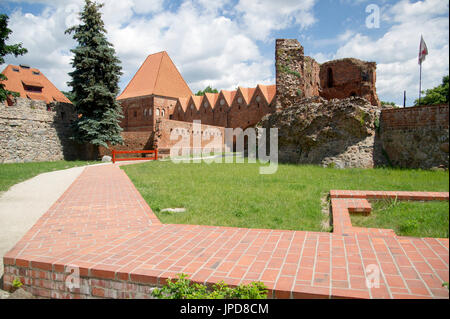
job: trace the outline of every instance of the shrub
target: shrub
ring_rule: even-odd
[[[259,282],[253,282],[248,285],[240,285],[235,288],[230,288],[222,281],[213,285],[211,289],[204,285],[191,282],[186,274],[179,274],[177,281],[168,280],[166,285],[161,288],[157,288],[153,290],[152,295],[157,298],[162,299],[267,299],[267,290],[263,283]]]

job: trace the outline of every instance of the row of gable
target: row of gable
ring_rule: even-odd
[[[198,96],[192,95],[188,97],[184,97],[178,98],[172,118],[176,120],[190,122],[194,120],[200,120],[205,124],[235,128],[240,127],[244,128],[255,124],[266,114],[272,111],[273,107],[276,90],[276,85],[259,85],[255,88],[244,88],[240,87],[235,91],[229,91],[223,90],[218,93],[207,93],[203,96]]]

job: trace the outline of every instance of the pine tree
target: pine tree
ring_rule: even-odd
[[[101,146],[108,147],[107,142],[113,145],[122,143],[120,120],[123,116],[121,107],[115,98],[119,92],[118,82],[122,73],[120,63],[112,44],[106,40],[106,30],[99,10],[104,5],[86,0],[83,10],[80,14],[81,23],[66,30],[66,34],[73,34],[73,39],[78,42],[77,48],[71,50],[74,54],[72,64],[74,71],[68,74],[73,78],[68,84],[72,89],[72,94],[77,113],[80,117],[73,123],[74,139],[80,143],[89,143],[95,146]]]
[[[7,55],[12,54],[16,57],[23,54],[27,53],[27,49],[22,47],[22,43],[11,45],[6,45],[6,41],[9,39],[9,35],[13,32],[7,27],[9,18],[6,14],[0,14],[0,65],[4,64],[4,57]],[[0,83],[0,103],[4,102],[9,96],[13,96],[17,97],[21,94],[7,90],[6,90],[3,83]],[[7,80],[6,76],[0,73],[0,81],[4,81]]]

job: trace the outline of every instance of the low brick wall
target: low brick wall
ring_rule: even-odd
[[[444,167],[448,168],[449,162],[449,105],[436,105],[432,106],[424,106],[382,110],[381,115],[380,124],[381,140],[383,148],[392,165],[405,168],[422,168],[427,169],[435,167]]]
[[[155,131],[156,139],[155,144],[162,153],[167,152],[184,138],[188,141],[187,144],[190,149],[202,148],[206,146],[210,148],[217,148],[224,149],[225,138],[224,127],[213,126],[209,125],[195,125],[194,123],[171,120],[162,120],[156,123],[156,133]],[[175,134],[179,134],[178,139],[174,140],[169,139],[172,133]],[[198,138],[198,145],[193,142]]]
[[[5,266],[4,282],[7,283],[5,288],[7,291],[12,288],[8,283],[11,283],[15,278],[19,278],[23,284],[22,288],[36,296],[47,298],[62,299],[91,299],[102,298],[125,299],[152,299],[151,292],[157,286],[154,284],[147,284],[134,281],[135,277],[129,278],[128,276],[119,278],[104,278],[100,276],[95,277],[95,270],[81,269],[79,278],[77,283],[70,278],[72,269],[63,265],[46,267],[41,263],[35,263],[31,262],[31,265],[23,267],[8,265]],[[71,288],[65,283],[78,284]]]
[[[151,131],[126,131],[121,133],[123,140],[123,145],[115,145],[113,146],[109,145],[109,148],[101,147],[99,149],[100,156],[107,155],[111,157],[112,149],[119,150],[153,150],[153,139],[154,133]],[[127,157],[127,154],[121,154],[120,157]],[[132,154],[128,157],[136,157],[136,154]]]

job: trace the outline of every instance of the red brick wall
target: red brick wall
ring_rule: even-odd
[[[201,129],[193,131],[194,123],[185,122],[181,121],[167,120],[161,120],[157,125],[157,132],[156,130],[157,141],[155,142],[159,150],[163,151],[169,149],[181,140],[181,136],[176,140],[171,141],[170,138],[172,131],[175,130],[175,132],[181,132],[183,131],[190,136],[189,137],[190,142],[189,147],[193,148],[193,136],[198,136],[201,134],[206,134],[209,138],[201,142],[201,147],[203,147],[210,143],[214,140],[214,136],[208,134],[211,129],[215,129],[219,131],[220,142],[213,145],[208,145],[211,147],[223,147],[224,143],[224,128],[215,126],[207,125],[201,125]]]
[[[344,59],[326,62],[320,66],[320,85],[322,89],[320,96],[329,99],[337,98],[342,99],[347,98],[353,95],[365,98],[373,105],[380,105],[375,86],[376,80],[376,64],[373,62],[365,62],[357,59],[348,58]],[[329,71],[331,70],[332,75],[330,78]]]
[[[449,106],[448,105],[426,106],[382,110],[380,124],[380,134],[382,146],[392,165],[405,168],[420,168],[427,169],[435,167],[444,167],[448,168],[449,164]]]
[[[149,150],[153,149],[153,132],[151,131],[139,132],[125,131],[121,134],[125,145],[120,145],[110,146],[109,149],[100,146],[99,152],[100,150],[100,156],[106,155],[111,156],[111,149],[122,150]]]
[[[383,130],[414,128],[424,126],[431,126],[447,128],[449,127],[449,104],[442,104],[444,105],[422,106],[402,108],[385,109],[381,111],[381,123]]]

